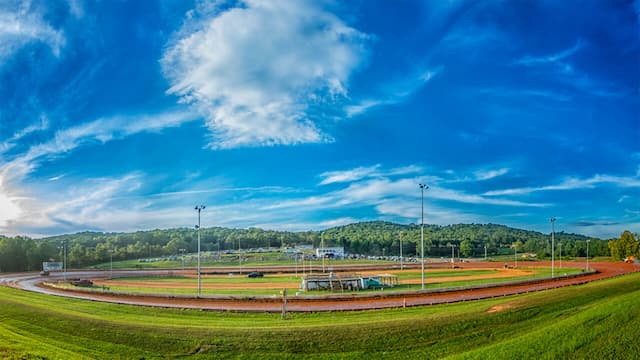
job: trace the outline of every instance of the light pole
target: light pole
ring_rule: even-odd
[[[325,274],[325,264],[324,243],[324,232],[322,232],[321,235],[321,251],[318,253],[321,253],[322,257],[323,274],[324,272]]]
[[[560,241],[558,245],[559,247],[559,268],[562,269],[562,244]]]
[[[67,244],[67,240],[63,240],[62,244],[63,248],[63,281],[66,282],[67,280],[67,262],[66,258],[67,258],[66,250]]]
[[[514,245],[514,260],[515,264],[514,267],[517,268],[517,247],[518,246]]]
[[[425,287],[424,276],[424,190],[430,188],[424,184],[419,184],[421,191],[421,287],[423,291]]]
[[[400,247],[399,251],[400,253],[400,265],[402,271],[403,269],[403,254],[402,241],[402,237],[403,233],[401,231],[400,233]]]
[[[197,296],[200,297],[201,293],[201,272],[200,268],[201,264],[200,254],[201,250],[201,239],[200,235],[201,215],[201,211],[205,209],[205,205],[198,205],[194,207],[198,214],[198,225],[196,226],[197,232]]]
[[[487,258],[487,247],[488,246],[484,245],[484,259],[486,262]]]
[[[555,256],[554,258],[555,252],[554,253],[555,246],[555,230],[554,226],[556,219],[557,218],[552,217],[550,220],[552,228],[551,238],[552,242],[552,278],[555,277]]]
[[[239,271],[241,275],[242,273],[242,257],[241,246],[240,237],[238,240],[238,247],[239,265]]]
[[[110,251],[110,279],[113,279],[113,255],[114,251],[112,248]]]
[[[590,239],[586,240],[587,246],[587,271],[589,271],[589,244],[590,240],[588,240]]]
[[[448,244],[450,245],[452,250],[451,259],[451,265],[453,269],[454,267],[454,251],[455,245],[453,244]]]
[[[184,272],[185,268],[185,253],[186,249],[182,249],[184,248],[180,249],[179,250],[179,251],[182,255],[182,269]]]

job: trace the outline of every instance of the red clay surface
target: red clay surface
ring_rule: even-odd
[[[427,305],[482,299],[518,294],[580,284],[639,271],[640,266],[633,264],[602,262],[590,262],[590,267],[598,272],[577,277],[548,279],[532,283],[505,285],[494,287],[440,292],[442,291],[431,290],[395,293],[391,292],[378,292],[364,296],[356,295],[332,295],[324,297],[290,296],[287,300],[287,311],[303,312],[358,310]],[[194,308],[210,310],[277,312],[282,310],[282,299],[276,296],[270,297],[234,298],[230,296],[204,296],[200,298],[176,296],[157,297],[153,296],[127,296],[105,293],[87,293],[43,287],[41,283],[47,279],[32,274],[12,277],[8,275],[0,278],[0,283],[22,289],[55,295],[124,304],[180,308]],[[496,268],[496,263],[473,262],[457,264],[463,268]],[[80,275],[84,278],[105,278],[105,272],[72,272],[69,276]],[[161,271],[142,271],[132,272],[118,271],[118,276],[129,276],[157,274]],[[550,262],[527,262],[525,266],[551,266]],[[564,265],[574,267],[587,267],[583,262],[571,262]],[[273,267],[274,272],[281,271],[292,271],[291,267]],[[366,270],[362,267],[351,267],[343,269],[352,271]],[[55,279],[59,280],[62,274],[56,274]],[[428,268],[445,266],[433,266],[429,264]],[[175,275],[181,271],[172,271]]]

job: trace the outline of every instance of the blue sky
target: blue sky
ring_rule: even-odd
[[[0,1],[0,234],[40,236],[89,230],[120,231],[191,226],[197,221],[193,205],[206,204],[202,226],[253,227],[287,230],[313,230],[360,221],[383,220],[407,224],[420,222],[420,182],[431,186],[424,192],[426,224],[493,223],[550,232],[549,217],[557,217],[557,230],[604,237],[616,237],[625,229],[640,232],[640,2],[626,1],[255,1]]]

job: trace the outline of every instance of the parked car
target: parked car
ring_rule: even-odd
[[[248,278],[256,278],[265,276],[262,274],[264,273],[258,272],[252,272],[247,275]]]
[[[71,281],[71,284],[75,286],[85,287],[89,287],[93,285],[93,283],[91,280],[85,279],[81,279],[79,280],[75,280]]]

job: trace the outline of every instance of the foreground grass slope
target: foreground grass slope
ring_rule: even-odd
[[[208,312],[195,310],[161,309],[92,302],[46,296],[0,287],[0,358],[163,358],[170,357],[219,358],[231,357],[248,358],[360,358],[366,356],[397,358],[600,358],[635,358],[640,352],[640,325],[640,272],[622,277],[586,285],[512,297],[448,305],[389,310],[336,313],[292,314],[284,321],[276,314],[252,314]]]

